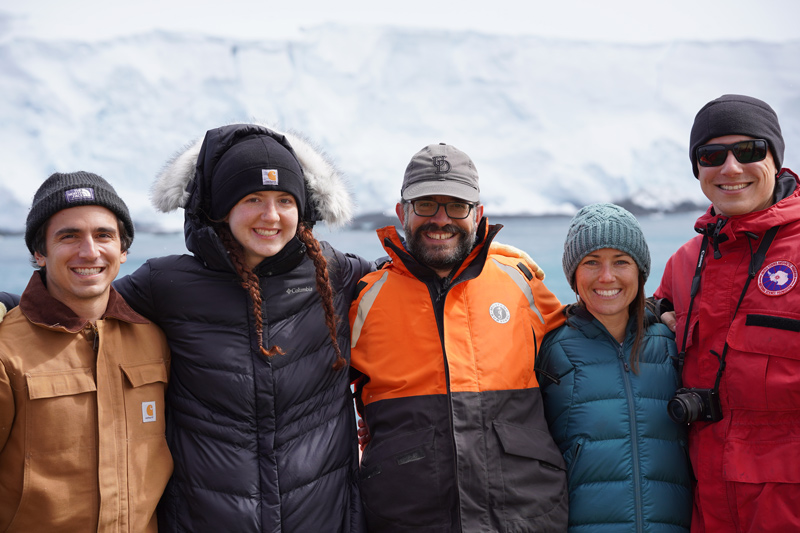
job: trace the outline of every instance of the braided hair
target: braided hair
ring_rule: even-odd
[[[319,241],[313,235],[311,228],[303,223],[299,223],[297,232],[297,236],[306,246],[308,254],[314,263],[316,271],[316,286],[321,299],[332,344],[336,356],[336,360],[333,365],[334,370],[341,370],[346,363],[337,340],[337,330],[338,320],[333,303],[333,291],[330,282],[326,259],[321,250]]]
[[[307,253],[314,263],[316,272],[316,286],[321,299],[336,359],[331,368],[338,371],[344,368],[346,363],[337,340],[337,329],[338,320],[333,303],[333,292],[328,274],[327,261],[321,251],[319,242],[313,235],[312,230],[302,221],[298,226],[297,236],[307,249]],[[253,311],[256,322],[256,330],[258,342],[261,353],[269,357],[286,354],[278,345],[265,349],[263,345],[263,321],[262,308],[263,300],[258,276],[247,265],[245,261],[245,253],[241,244],[236,240],[227,224],[222,224],[217,227],[217,231],[241,280],[241,285],[250,296],[253,303]]]

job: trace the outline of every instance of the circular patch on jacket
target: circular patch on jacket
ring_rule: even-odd
[[[791,262],[785,261],[774,261],[762,269],[758,276],[758,286],[762,293],[769,296],[780,296],[790,291],[795,285],[797,281],[797,269]]]
[[[492,319],[498,323],[502,324],[507,323],[510,319],[510,312],[504,304],[500,303],[495,303],[490,306],[489,312]]]

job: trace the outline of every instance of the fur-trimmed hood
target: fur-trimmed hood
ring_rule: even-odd
[[[352,201],[344,178],[329,159],[305,137],[295,132],[282,133],[263,124],[233,124],[208,131],[203,139],[198,139],[179,152],[169,161],[158,175],[151,189],[151,201],[155,208],[163,212],[170,212],[179,208],[190,209],[192,205],[191,195],[193,191],[203,192],[204,188],[196,186],[197,180],[209,179],[222,154],[242,136],[254,134],[269,135],[283,143],[296,157],[304,173],[309,204],[311,221],[323,221],[332,226],[341,227],[352,220]],[[199,198],[202,205],[208,198]],[[202,152],[204,160],[198,160]]]
[[[211,194],[214,171],[222,156],[233,146],[244,139],[257,135],[268,136],[283,145],[297,160],[303,172],[306,194],[303,220],[310,225],[321,220],[332,226],[342,226],[352,219],[352,201],[343,177],[328,159],[305,138],[295,133],[283,134],[260,124],[233,124],[209,130],[203,139],[190,144],[171,159],[157,177],[151,190],[151,200],[155,208],[167,213],[182,207],[185,211],[184,231],[187,249],[214,270],[233,270],[226,250],[218,236],[210,219]],[[282,262],[288,255],[295,258],[289,260],[292,264],[304,251],[304,247],[298,241],[267,262]],[[269,271],[278,266],[273,264]]]

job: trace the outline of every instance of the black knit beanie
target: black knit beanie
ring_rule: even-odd
[[[303,220],[306,195],[304,175],[299,163],[295,156],[273,137],[266,135],[253,135],[243,139],[229,148],[220,158],[213,170],[210,199],[211,203],[210,216],[212,220],[223,220],[241,198],[258,191],[281,191],[290,193],[296,200],[300,220]]]
[[[37,230],[54,214],[64,209],[88,205],[95,205],[107,208],[115,214],[123,223],[132,241],[134,234],[134,227],[127,207],[110,184],[101,177],[95,174],[83,171],[71,173],[55,173],[45,180],[35,194],[26,222],[25,241],[31,254],[34,254],[33,241]]]
[[[724,95],[704,105],[697,114],[690,134],[690,157],[695,178],[699,175],[696,152],[697,148],[707,143],[710,139],[728,135],[743,135],[767,140],[777,169],[781,170],[784,153],[784,142],[776,113],[767,103],[752,97],[741,95]]]

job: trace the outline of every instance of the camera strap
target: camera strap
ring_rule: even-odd
[[[767,251],[780,227],[776,226],[771,228],[766,233],[755,254],[751,258],[748,272],[748,276],[737,304],[732,317],[731,322],[732,323],[745,296],[747,289],[761,267],[765,259]],[[728,344],[726,340],[722,353],[719,357],[719,367],[715,381],[714,390],[719,392],[720,381],[725,368],[725,360],[728,349]]]
[[[688,310],[681,350],[678,356],[679,375],[682,376],[688,332],[690,328],[691,314],[695,297],[699,289],[703,264],[709,239],[707,231],[705,231],[691,287],[689,308]],[[748,270],[748,276],[734,311],[731,321],[732,323],[744,298],[750,283],[754,278],[764,262],[768,250],[781,226],[776,226],[769,229],[765,234],[755,254],[751,256],[751,260]],[[718,393],[722,375],[725,368],[725,359],[729,345],[726,340],[721,355],[718,355],[719,361],[719,366],[714,387],[714,391]],[[718,223],[714,233],[715,238],[722,225]]]
[[[704,233],[702,242],[700,248],[700,252],[691,285],[689,306],[687,314],[687,322],[684,328],[684,334],[681,349],[678,355],[678,375],[682,377],[682,373],[685,359],[685,352],[694,301],[700,285],[702,268],[704,263],[706,251],[708,243],[708,234]]]

